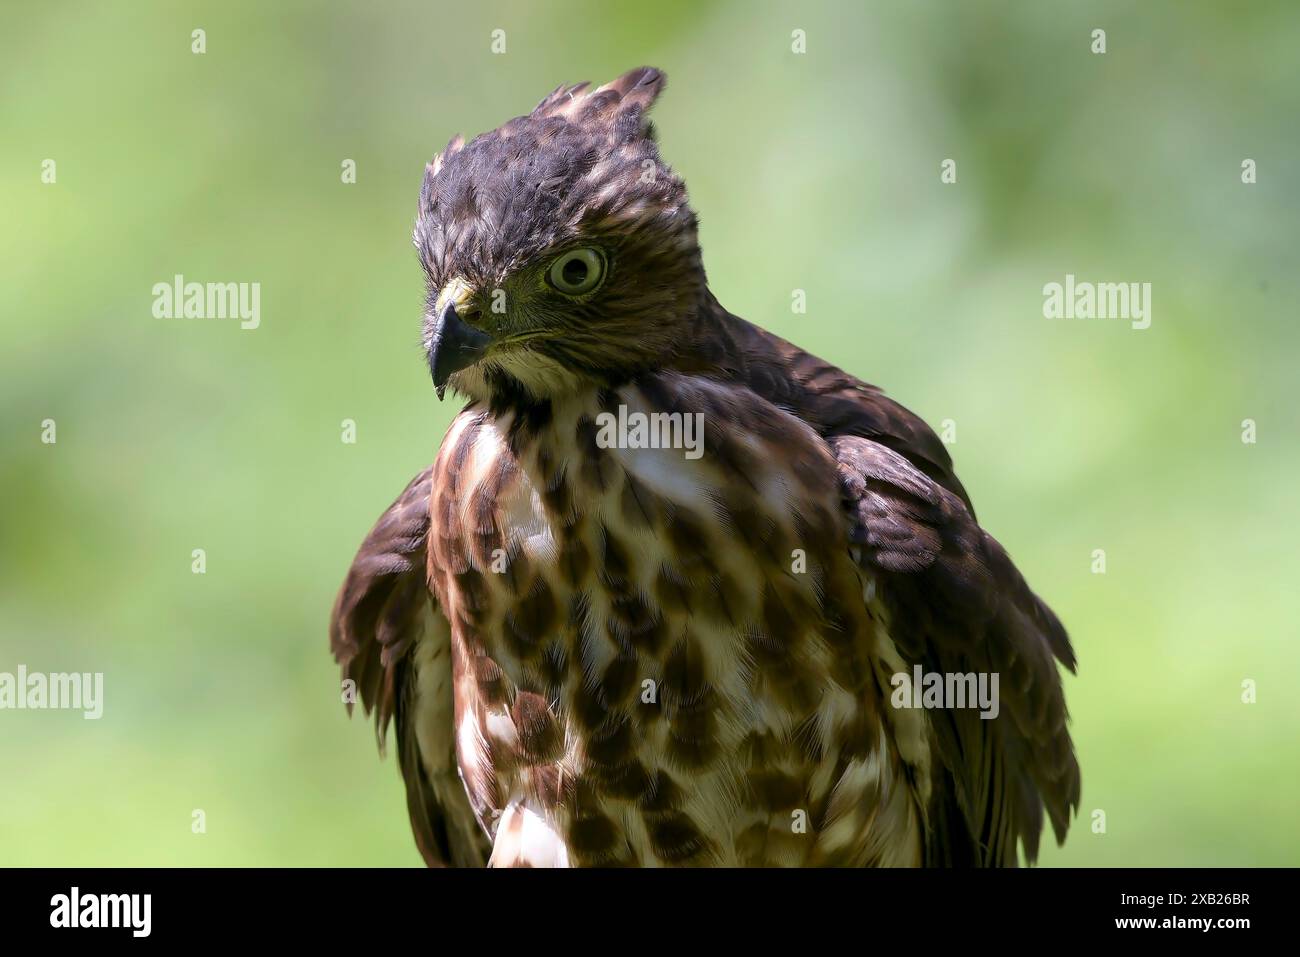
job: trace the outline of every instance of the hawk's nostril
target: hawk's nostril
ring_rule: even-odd
[[[472,301],[462,301],[448,300],[443,307],[439,316],[440,321],[445,321],[449,314],[462,322],[474,324],[479,320],[481,312],[477,304]]]

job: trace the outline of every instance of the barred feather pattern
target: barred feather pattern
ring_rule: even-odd
[[[1044,815],[1062,841],[1081,792],[1058,665],[1076,666],[1063,625],[1030,589],[1001,546],[981,528],[944,446],[923,422],[872,386],[727,312],[708,291],[685,185],[661,160],[645,113],[665,86],[662,72],[641,67],[602,87],[561,86],[530,112],[467,144],[458,136],[427,168],[414,237],[433,297],[451,279],[514,290],[509,311],[483,320],[493,338],[529,337],[525,347],[494,352],[450,379],[468,403],[451,425],[432,466],[410,483],[360,546],[331,616],[331,648],[383,738],[393,720],[416,844],[429,864],[513,866],[1010,866],[1036,857]],[[926,672],[998,674],[1001,711],[990,721],[971,708],[907,709],[891,703],[893,677],[920,665]],[[597,295],[561,304],[535,282],[549,256],[578,242],[597,244],[610,255],[610,273]],[[605,416],[701,416],[703,454],[601,441]]]

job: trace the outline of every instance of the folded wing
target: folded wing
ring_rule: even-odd
[[[330,645],[345,681],[353,681],[367,716],[373,712],[379,746],[383,752],[389,722],[395,720],[399,764],[405,783],[412,828],[421,854],[428,865],[484,866],[491,847],[474,817],[457,770],[453,731],[454,717],[449,626],[427,586],[427,544],[432,468],[422,471],[382,515],[357,552],[335,602],[330,624]]]

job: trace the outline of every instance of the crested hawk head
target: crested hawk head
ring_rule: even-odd
[[[425,170],[414,237],[428,283],[423,339],[438,394],[447,386],[476,399],[515,394],[534,401],[587,386],[622,381],[642,370],[661,367],[676,345],[690,338],[707,291],[694,214],[688,204],[684,182],[661,161],[646,113],[665,85],[664,73],[645,66],[591,91],[586,83],[557,88],[532,111],[468,142],[456,136]]]

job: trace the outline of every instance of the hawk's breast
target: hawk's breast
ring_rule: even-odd
[[[438,455],[431,504],[430,581],[452,625],[458,759],[471,801],[495,842],[495,864],[917,864],[927,770],[923,719],[887,709],[890,673],[903,669],[872,591],[850,558],[832,453],[810,427],[746,390],[681,376],[668,377],[499,417],[472,405],[455,420]]]

